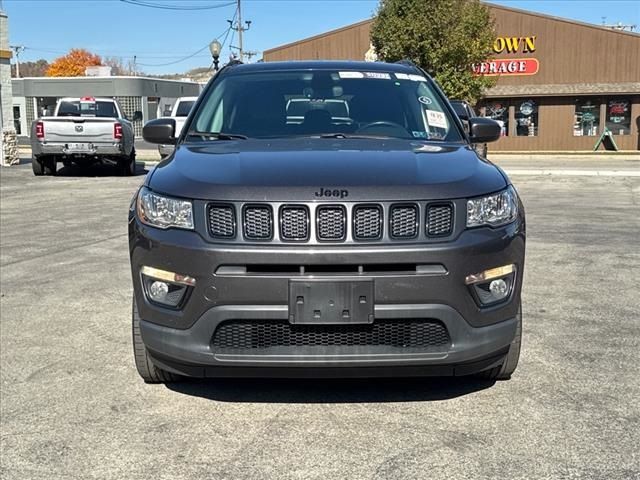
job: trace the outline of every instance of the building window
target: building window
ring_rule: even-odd
[[[509,109],[508,102],[502,101],[494,101],[486,104],[485,109],[485,116],[492,119],[496,121],[500,124],[501,128],[501,136],[507,136],[509,130],[508,126],[509,122]]]
[[[22,135],[21,124],[21,115],[20,106],[17,106],[13,105],[14,128],[17,135]]]
[[[629,135],[631,127],[631,104],[629,100],[625,99],[612,99],[607,102],[606,128],[611,131],[615,135]]]
[[[575,105],[574,123],[573,132],[574,136],[597,136],[598,134],[600,123],[600,102],[593,99],[577,99]]]
[[[516,126],[516,136],[537,136],[538,132],[538,105],[532,100],[524,100],[516,104],[515,118]]]

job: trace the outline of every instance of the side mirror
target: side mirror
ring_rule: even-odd
[[[141,121],[143,120],[143,116],[141,111],[136,111],[133,113],[132,120],[133,121]]]
[[[501,135],[501,128],[498,122],[488,118],[480,117],[474,117],[469,119],[469,125],[470,139],[471,143],[485,143],[497,141]]]
[[[176,123],[174,118],[160,118],[158,119],[152,120],[146,123],[143,128],[143,139],[147,142],[157,144],[175,145],[177,140],[175,136],[176,130]]]

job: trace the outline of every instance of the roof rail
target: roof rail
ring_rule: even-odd
[[[417,68],[419,67],[411,60],[407,58],[400,60],[393,63],[410,66]]]

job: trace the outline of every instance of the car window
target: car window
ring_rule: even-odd
[[[69,101],[64,101],[60,103],[58,110],[58,116],[85,116],[98,117],[117,118],[118,116],[117,111],[113,102],[107,102],[103,101],[93,102]]]
[[[176,117],[184,117],[188,116],[195,102],[196,101],[180,101],[176,110]]]
[[[384,136],[397,138],[460,141],[461,136],[433,85],[425,78],[419,75],[385,72],[315,70],[310,71],[261,72],[245,74],[228,74],[216,81],[208,91],[190,127],[190,131],[213,133],[222,132],[256,138],[263,138],[341,134]]]

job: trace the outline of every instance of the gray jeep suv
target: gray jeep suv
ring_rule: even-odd
[[[175,151],[150,172],[133,200],[129,215],[130,254],[134,294],[132,319],[135,364],[145,382],[168,382],[184,376],[343,376],[480,375],[492,379],[510,378],[519,360],[521,333],[520,297],[525,253],[525,217],[520,199],[504,172],[475,153],[470,144],[497,140],[500,126],[486,118],[470,118],[468,134],[436,83],[411,63],[313,62],[227,65],[210,82],[198,100],[177,139],[174,119],[157,119],[144,126],[144,140],[160,144],[175,144]],[[296,115],[287,115],[293,100]]]

